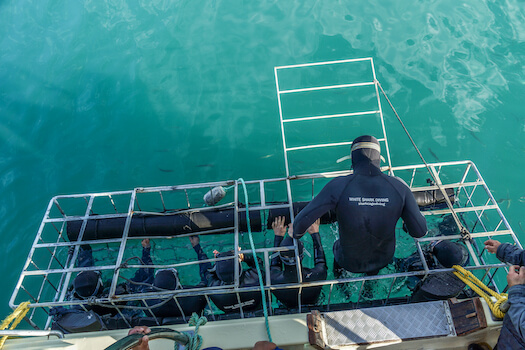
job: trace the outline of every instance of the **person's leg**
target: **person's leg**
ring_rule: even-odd
[[[374,295],[373,291],[375,286],[379,285],[377,280],[367,280],[369,281],[365,281],[363,288],[362,294],[362,298],[365,300],[373,300],[373,295]],[[368,272],[365,272],[366,276],[374,276],[378,274],[380,270],[380,269],[372,271]]]
[[[341,277],[342,273],[343,273],[344,269],[339,265],[338,260],[340,260],[342,254],[340,245],[340,241],[339,239],[334,242],[333,249],[334,258],[333,267],[334,277],[337,278]]]
[[[340,241],[339,239],[334,242],[333,249],[334,257],[333,268],[334,278],[339,279],[347,277],[345,274],[345,270],[339,263],[342,259],[342,250],[340,246]],[[340,283],[336,285],[339,290],[343,292],[347,299],[347,301],[351,301],[350,300],[352,293],[349,287],[348,283]]]

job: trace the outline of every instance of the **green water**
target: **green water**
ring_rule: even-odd
[[[0,251],[4,283],[0,295],[0,315],[8,314],[7,304],[50,198],[58,194],[94,192],[240,178],[255,179],[285,175],[273,67],[292,64],[373,56],[378,76],[428,162],[467,159],[475,161],[517,235],[525,238],[522,220],[525,197],[521,172],[525,165],[525,117],[522,111],[522,100],[525,95],[525,2],[516,0],[500,1],[227,1],[24,1],[0,0],[0,233],[3,240]],[[417,156],[395,120],[388,120],[393,165],[418,163]]]

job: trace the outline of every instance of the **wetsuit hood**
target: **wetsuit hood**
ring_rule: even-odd
[[[81,297],[86,298],[97,295],[101,291],[102,287],[102,283],[99,271],[81,271],[75,278],[73,282],[74,289],[77,295]]]
[[[235,270],[234,259],[225,260],[217,261],[214,266],[210,271],[215,272],[218,278],[224,282],[228,283],[232,283],[234,280],[234,272]],[[220,253],[215,257],[220,258],[234,256],[234,252],[232,251],[224,252]],[[243,273],[242,272],[242,266],[239,260],[239,274]]]
[[[462,266],[466,265],[469,257],[468,252],[465,246],[459,243],[446,240],[441,241],[436,241],[431,244],[431,250],[433,254],[436,258],[440,264],[447,268],[450,268],[454,265],[458,265]]]
[[[380,163],[381,159],[380,154],[380,148],[379,141],[373,136],[367,135],[363,135],[358,137],[353,141],[351,149],[352,166],[354,169],[368,167],[371,165],[376,168],[380,169]]]
[[[180,283],[177,270],[173,268],[163,269],[156,272],[153,284],[155,287],[167,290],[172,290],[181,289],[182,287]]]

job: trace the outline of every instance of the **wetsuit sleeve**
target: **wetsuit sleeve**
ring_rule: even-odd
[[[77,267],[89,267],[94,266],[94,261],[92,253],[92,249],[90,245],[85,244],[80,246],[79,249],[76,262]]]
[[[215,272],[209,272],[207,273],[206,274],[206,284],[208,287],[224,285],[225,283],[221,281],[218,277]]]
[[[154,274],[154,269],[152,268],[140,268],[135,274],[133,278],[130,279],[135,282],[151,283],[153,282]],[[150,247],[148,248],[143,248],[142,251],[142,263],[145,265],[151,265],[153,264],[150,253],[151,249]]]
[[[142,249],[142,261],[144,264],[145,265],[152,265],[153,263],[151,257],[151,247],[147,247]],[[150,270],[152,269],[147,269]]]
[[[259,284],[259,278],[254,258],[252,254],[246,255],[245,253],[243,261],[250,267],[250,269],[243,271],[240,282],[242,286],[246,286],[257,285]],[[263,282],[265,277],[264,269],[262,265],[262,258],[256,257],[258,262],[262,276]]]
[[[252,254],[244,254],[244,259],[243,261],[251,268],[256,268],[256,266],[254,258]],[[259,265],[260,266],[262,266],[262,259],[258,257],[257,257]]]
[[[317,266],[318,262],[320,264],[325,264],[326,266],[326,262],[325,255],[323,247],[321,243],[321,238],[319,232],[318,232],[311,234],[311,236],[313,241],[314,257],[314,262]]]
[[[338,201],[342,189],[337,186],[339,183],[341,178],[336,178],[328,183],[321,191],[307,206],[303,208],[295,218],[293,225],[293,236],[297,239],[301,238],[305,233],[308,227],[324,214],[329,211],[335,208]]]
[[[408,230],[408,232],[412,237],[419,238],[424,236],[427,232],[427,225],[425,217],[421,213],[418,206],[416,201],[409,187],[405,184],[402,185],[406,187],[405,204],[401,216]]]
[[[275,254],[277,255],[273,257],[271,263],[271,267],[280,267],[281,265],[281,261],[280,256],[279,254]],[[277,234],[274,238],[274,247],[279,247],[283,239],[283,237],[281,236],[277,236]]]
[[[525,250],[521,249],[514,245],[507,243],[502,243],[498,248],[496,252],[496,256],[500,261],[509,263],[514,265],[525,266]]]
[[[210,262],[199,263],[199,272],[201,280],[201,284],[206,285],[210,273],[208,271],[212,266]],[[199,261],[206,260],[208,259],[207,255],[204,252],[200,244],[197,244],[197,245],[193,247],[197,255]]]
[[[311,271],[313,276],[316,276],[316,279],[326,279],[327,275],[327,268],[325,255],[321,240],[319,232],[311,234],[313,242],[314,256],[314,267]]]
[[[508,299],[511,306],[507,312],[507,316],[510,317],[511,321],[522,340],[525,339],[525,285],[515,285],[510,288],[508,292]]]

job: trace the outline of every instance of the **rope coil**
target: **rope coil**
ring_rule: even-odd
[[[23,302],[7,317],[5,318],[0,326],[0,330],[4,330],[9,327],[9,330],[13,330],[21,321],[25,317],[29,310],[30,302]],[[4,344],[8,337],[9,336],[5,336],[0,339],[0,349],[2,349]]]
[[[456,270],[452,273],[457,277],[466,284],[487,302],[493,314],[498,318],[503,318],[507,309],[505,303],[507,302],[508,298],[506,293],[502,293],[500,294],[487,287],[487,286],[469,271],[462,267],[458,265],[451,266]],[[492,298],[496,299],[495,303]]]
[[[195,330],[194,335],[190,338],[186,347],[187,350],[198,350],[201,348],[202,344],[203,341],[202,336],[198,335],[199,326],[207,324],[207,318],[203,316],[199,317],[197,313],[193,313],[189,321],[189,325],[192,326],[196,326]],[[176,342],[175,347],[176,350],[178,349],[178,345]]]

